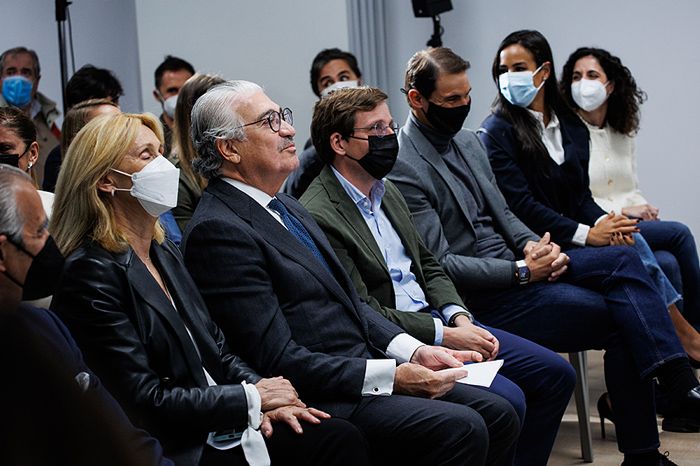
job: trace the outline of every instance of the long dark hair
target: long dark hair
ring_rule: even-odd
[[[545,106],[556,113],[559,118],[574,117],[573,113],[559,91],[551,48],[545,37],[537,30],[521,30],[509,34],[500,44],[492,65],[492,76],[497,88],[500,71],[500,53],[506,48],[514,44],[519,44],[531,53],[538,67],[546,62],[550,62],[550,75],[544,85],[544,92]],[[541,131],[536,120],[527,109],[511,104],[499,91],[492,107],[493,112],[500,115],[513,125],[516,139],[519,142],[524,162],[537,168],[546,173],[550,157],[541,139]]]
[[[621,60],[604,49],[587,47],[581,47],[571,54],[563,68],[560,88],[568,103],[573,108],[578,108],[571,94],[571,86],[575,64],[581,58],[588,56],[596,58],[610,82],[614,83],[614,89],[608,99],[608,107],[605,121],[617,132],[632,136],[639,130],[640,118],[640,106],[647,98],[646,93],[638,87],[629,69],[622,64]]]

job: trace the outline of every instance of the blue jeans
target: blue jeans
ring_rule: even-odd
[[[643,221],[638,224],[641,234],[654,252],[659,264],[673,285],[683,296],[683,302],[677,304],[687,321],[700,331],[700,263],[694,237],[686,225],[678,222],[666,221]]]
[[[502,330],[482,325],[500,341],[500,350],[497,359],[504,359],[504,364],[488,391],[499,395],[509,401],[513,406],[521,421],[521,431],[515,451],[513,465],[518,466],[545,466],[551,452],[561,420],[572,394],[576,380],[575,372],[569,363],[556,353],[532,342]]]
[[[680,306],[682,301],[682,297],[662,269],[656,257],[642,235],[638,233],[634,233],[635,243],[633,247],[638,253],[642,262],[659,292],[667,307],[673,304]]]
[[[571,261],[568,272],[556,283],[539,282],[503,290],[486,290],[474,293],[468,301],[469,307],[482,322],[514,333],[558,352],[575,352],[590,349],[605,349],[605,372],[606,384],[618,419],[616,429],[619,449],[625,453],[653,451],[659,446],[652,380],[653,372],[668,361],[686,355],[676,335],[666,307],[635,249],[627,247],[605,247],[601,248],[584,248],[568,251]]]

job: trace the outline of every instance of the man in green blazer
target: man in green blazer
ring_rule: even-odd
[[[559,423],[574,387],[575,375],[571,367],[558,355],[529,341],[503,331],[483,326],[474,321],[455,288],[437,261],[424,245],[411,220],[411,215],[398,189],[384,177],[391,169],[398,153],[397,130],[386,103],[387,95],[378,89],[364,87],[355,89],[341,89],[316,103],[311,129],[313,143],[326,165],[300,200],[324,231],[341,262],[351,277],[361,298],[376,310],[425,343],[479,351],[485,359],[502,358],[505,362],[501,372],[489,389],[509,400],[521,417],[523,428],[513,464],[546,464]]]

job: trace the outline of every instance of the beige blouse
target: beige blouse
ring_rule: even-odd
[[[595,201],[605,210],[620,213],[622,208],[647,203],[639,188],[634,138],[617,132],[607,125],[603,129],[591,125],[584,121],[590,133],[590,155],[589,168],[590,188]]]

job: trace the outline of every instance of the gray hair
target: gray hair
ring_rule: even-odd
[[[240,80],[226,82],[213,87],[198,99],[192,109],[191,116],[191,136],[197,156],[192,163],[194,169],[202,178],[211,179],[220,175],[223,159],[216,146],[216,140],[236,140],[241,141],[246,139],[246,134],[243,127],[244,123],[237,110],[241,103],[248,97],[258,91],[263,91],[260,86],[251,82]]]
[[[26,182],[33,186],[33,180],[24,172],[18,168],[3,164],[0,164],[0,234],[6,235],[10,240],[16,244],[23,245],[22,231],[24,227],[24,219],[17,205],[16,194],[17,189],[21,182]]]
[[[34,74],[35,79],[38,79],[40,76],[40,65],[38,56],[34,50],[28,49],[25,47],[20,46],[7,50],[0,55],[0,76],[4,71],[5,61],[8,56],[20,54],[28,54],[32,57],[33,61]]]

